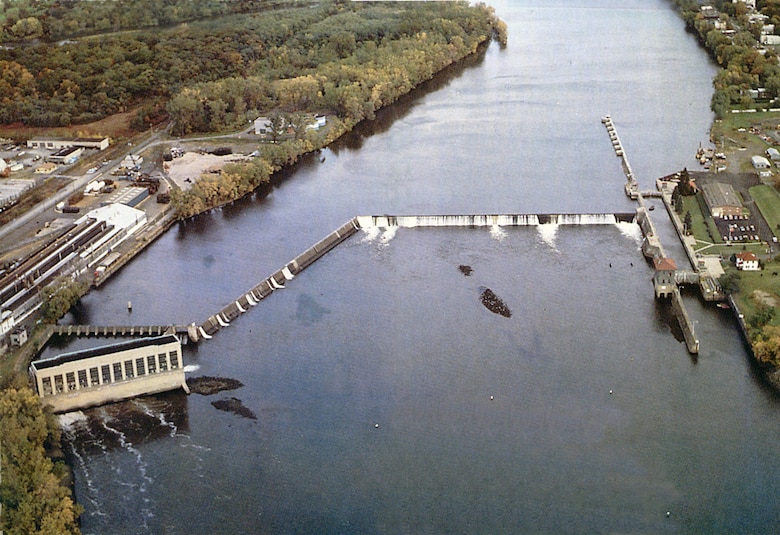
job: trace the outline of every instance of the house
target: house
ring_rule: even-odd
[[[716,20],[720,18],[720,12],[714,7],[710,5],[705,5],[700,7],[700,12],[703,18],[707,20]]]
[[[677,269],[676,264],[673,259],[665,257],[654,257],[653,261],[655,269],[655,274],[653,280],[656,298],[671,297],[677,287],[675,277],[675,273]]]
[[[47,162],[40,166],[35,169],[35,174],[49,174],[53,172],[57,169],[57,165],[51,162]]]
[[[756,6],[756,0],[732,0],[732,3],[735,4],[741,3],[745,4],[748,9],[750,9],[755,10]]]
[[[754,253],[748,252],[741,252],[736,254],[736,265],[737,269],[744,271],[756,271],[760,270],[759,261],[757,257]]]
[[[312,123],[307,126],[307,130],[318,130],[326,125],[327,121],[325,115],[316,115]]]
[[[736,192],[730,184],[720,183],[711,183],[702,186],[703,197],[712,216],[718,218],[722,218],[726,216],[739,216],[743,215],[744,209]]]
[[[262,135],[264,136],[270,134],[271,128],[271,120],[267,117],[262,116],[255,119],[254,124],[254,131],[256,135]]]
[[[780,35],[766,34],[762,34],[760,37],[760,44],[765,45],[773,46],[780,45]]]

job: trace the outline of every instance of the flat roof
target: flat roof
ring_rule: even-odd
[[[78,147],[67,147],[59,150],[52,155],[52,156],[57,157],[64,157],[69,155],[80,150],[80,148]]]
[[[73,138],[51,137],[36,137],[29,140],[33,142],[39,141],[64,142],[99,142],[107,139],[106,136],[97,137],[79,137]]]
[[[41,370],[54,367],[63,364],[129,350],[151,346],[157,346],[174,342],[178,343],[178,338],[172,334],[168,334],[160,336],[136,339],[83,350],[65,353],[44,359],[33,361],[30,366],[37,370]]]
[[[716,182],[718,183],[706,184],[702,186],[705,200],[711,209],[713,208],[730,206],[733,207],[742,207],[742,203],[732,185],[725,183]]]

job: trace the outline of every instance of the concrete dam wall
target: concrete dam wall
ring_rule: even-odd
[[[483,214],[461,215],[403,215],[359,216],[355,218],[360,228],[379,228],[402,227],[406,228],[429,227],[482,227],[505,226],[537,226],[546,224],[563,225],[607,225],[621,223],[634,223],[637,215],[633,212],[622,213],[564,214]]]
[[[342,242],[357,232],[360,228],[355,218],[353,218],[299,255],[231,303],[226,306],[217,313],[211,316],[201,325],[196,329],[196,337],[189,335],[191,339],[203,338],[208,339],[217,331],[228,326],[231,321],[257,304],[276,290],[284,288],[286,283]]]

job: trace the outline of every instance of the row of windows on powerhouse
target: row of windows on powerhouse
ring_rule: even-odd
[[[165,353],[132,359],[94,367],[66,373],[64,379],[62,373],[51,377],[43,377],[41,381],[43,397],[65,392],[65,384],[68,391],[131,379],[135,377],[162,372],[179,368],[179,357],[177,351],[173,351],[166,355]]]

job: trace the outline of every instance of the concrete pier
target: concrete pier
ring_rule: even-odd
[[[638,203],[637,214],[637,219],[643,234],[642,252],[647,258],[652,260],[655,266],[668,266],[669,262],[664,261],[667,257],[660,239],[657,234],[644,200],[644,193],[640,189],[630,165],[627,155],[622,145],[611,117],[608,115],[601,119],[607,130],[613,145],[616,155],[621,158],[622,167],[626,177],[625,192],[627,196]],[[689,272],[682,272],[673,266],[663,272],[656,271],[654,279],[654,288],[656,296],[670,296],[672,309],[682,330],[688,351],[693,354],[697,354],[699,350],[699,341],[694,332],[694,325],[685,308],[678,286],[682,283],[687,283],[695,278],[700,283],[701,277],[695,277]],[[663,192],[659,191],[651,196],[663,198],[665,205],[671,216],[670,207]],[[664,274],[674,272],[671,282],[673,290],[669,292],[669,283]]]
[[[640,193],[639,187],[625,151],[619,137],[610,115],[607,115],[602,118],[602,122],[605,126],[612,142],[616,154],[621,160],[621,164],[626,177],[625,192],[632,200],[637,200]]]
[[[356,233],[360,227],[356,217],[345,223],[286,264],[281,268],[210,317],[198,327],[197,332],[204,338],[208,339],[216,332],[229,326],[230,322],[256,305],[275,291],[281,290],[297,275],[344,241]]]

